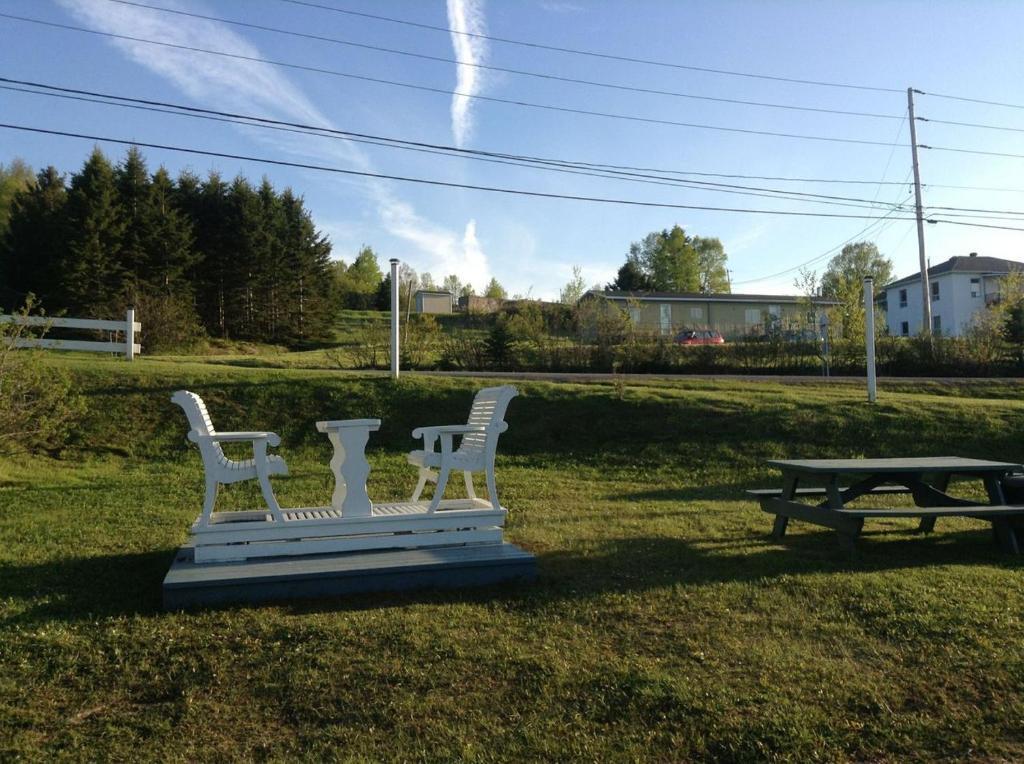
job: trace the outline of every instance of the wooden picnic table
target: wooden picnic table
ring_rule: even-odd
[[[1024,470],[1020,464],[947,456],[934,457],[846,459],[769,460],[768,464],[783,472],[783,489],[757,489],[747,492],[759,500],[764,511],[775,515],[773,538],[783,538],[790,518],[836,529],[842,546],[852,551],[865,519],[904,517],[920,518],[919,531],[931,532],[938,517],[971,517],[991,522],[996,540],[1004,551],[1019,554],[1024,546],[1024,505],[1006,505],[1001,482],[1006,475]],[[858,497],[906,492],[912,496],[916,506],[912,508],[850,508],[846,505]],[[950,495],[947,491],[952,476],[982,480],[989,503],[983,504]],[[825,497],[820,503],[810,504],[798,499]]]

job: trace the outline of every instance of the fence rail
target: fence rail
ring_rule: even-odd
[[[124,321],[75,318],[51,318],[39,316],[0,315],[0,323],[12,323],[22,326],[33,327],[83,329],[118,332],[124,335],[123,341],[100,341],[70,340],[46,338],[20,338],[14,342],[16,347],[101,352],[123,354],[127,360],[132,360],[136,354],[141,354],[141,345],[135,342],[136,333],[141,333],[142,325],[134,320],[134,309],[128,309]]]

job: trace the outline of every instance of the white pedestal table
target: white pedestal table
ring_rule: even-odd
[[[365,456],[365,449],[370,432],[379,430],[381,423],[380,419],[353,419],[349,420],[317,421],[317,430],[327,435],[334,448],[334,454],[330,464],[335,477],[335,486],[330,505],[346,518],[372,516],[372,504],[367,494],[366,483],[371,468]]]

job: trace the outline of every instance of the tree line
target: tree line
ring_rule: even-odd
[[[186,170],[174,180],[163,166],[151,174],[141,153],[132,147],[116,166],[97,147],[69,179],[51,165],[28,180],[20,166],[15,187],[0,226],[0,301],[7,310],[21,304],[31,292],[48,312],[96,318],[121,318],[127,306],[137,306],[144,328],[144,343],[172,345],[205,332],[209,336],[276,342],[294,342],[325,336],[333,323],[336,307],[330,243],[317,229],[302,199],[287,188],[279,193],[265,177],[257,187],[241,175],[229,182],[213,171],[204,179]],[[0,173],[0,189],[11,173]]]
[[[342,306],[347,309],[364,310],[390,310],[391,278],[390,273],[383,274],[376,254],[371,247],[364,245],[350,264],[341,259],[333,263],[336,286]],[[448,291],[454,301],[477,294],[472,284],[462,282],[457,274],[447,275],[439,285],[429,272],[419,273],[407,263],[401,263],[398,271],[400,310],[405,311],[409,302],[417,290],[438,291]],[[500,300],[508,299],[507,291],[493,276],[483,291],[483,296]]]

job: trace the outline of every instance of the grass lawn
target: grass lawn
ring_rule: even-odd
[[[1011,460],[1024,459],[1024,387],[1014,383],[923,385],[908,381],[882,386],[880,403],[870,408],[858,386],[693,380],[621,385],[520,382],[500,449],[498,479],[510,516],[507,536],[538,555],[539,582],[488,589],[365,596],[183,614],[160,611],[160,582],[202,501],[199,455],[185,447],[185,418],[168,401],[171,391],[185,386],[204,395],[219,429],[273,428],[293,476],[274,480],[283,505],[328,503],[330,446],[312,425],[317,418],[381,417],[385,425],[370,441],[370,496],[381,500],[409,493],[416,475],[404,461],[412,427],[464,419],[475,384],[467,379],[409,377],[400,383],[358,374],[148,360],[124,362],[61,356],[88,398],[89,413],[64,453],[0,462],[0,759],[208,760],[321,758],[363,760],[903,760],[1024,758],[1024,563],[996,551],[986,524],[940,519],[936,534],[922,538],[905,519],[868,523],[857,559],[842,555],[831,532],[794,522],[783,545],[767,539],[772,520],[742,495],[743,488],[778,483],[762,462],[770,457],[958,455]],[[255,506],[256,488],[248,485],[227,490],[224,507]]]

